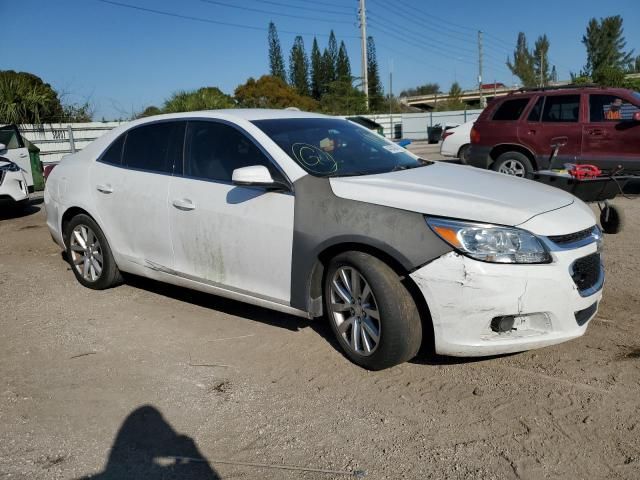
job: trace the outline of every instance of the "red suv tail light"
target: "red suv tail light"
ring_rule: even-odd
[[[476,144],[480,142],[480,135],[478,131],[477,131],[475,127],[472,127],[470,134],[470,139],[472,144]]]

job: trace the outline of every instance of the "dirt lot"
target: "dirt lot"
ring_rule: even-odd
[[[351,364],[336,351],[328,326],[226,300],[138,279],[110,291],[96,292],[80,287],[48,235],[42,204],[36,204],[27,216],[0,219],[0,478],[77,478],[92,475],[102,479],[183,478],[339,479],[351,477],[337,473],[273,469],[268,464],[352,472],[366,471],[366,478],[538,479],[543,478],[638,479],[640,470],[640,200],[618,200],[629,221],[623,234],[606,237],[607,285],[600,312],[583,338],[556,347],[503,357],[469,361],[426,357],[382,372],[370,373]]]

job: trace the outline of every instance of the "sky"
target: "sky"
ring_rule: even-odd
[[[295,36],[302,34],[308,54],[315,34],[323,49],[331,29],[346,44],[354,76],[360,74],[361,56],[357,15],[358,0],[107,0],[20,0],[0,0],[3,40],[0,68],[35,73],[61,93],[65,102],[91,102],[96,120],[126,118],[150,105],[160,106],[173,92],[215,85],[228,94],[250,77],[256,78],[268,72],[267,26],[271,20],[276,24],[286,60]],[[506,56],[512,52],[519,31],[525,32],[531,48],[538,35],[546,33],[550,41],[550,61],[556,65],[560,79],[568,79],[571,72],[578,72],[585,62],[585,52],[581,39],[590,18],[623,15],[628,50],[634,48],[640,56],[640,6],[637,0],[537,0],[533,1],[455,0],[451,2],[418,0],[366,0],[367,32],[375,38],[381,77],[388,92],[390,70],[393,78],[393,92],[430,82],[437,82],[445,92],[457,80],[465,90],[477,85],[478,65],[477,30],[483,31],[485,57],[484,83],[496,81],[511,85],[518,83],[505,66]],[[174,16],[153,13],[148,9],[168,13]],[[122,5],[131,5],[149,10],[132,9]]]

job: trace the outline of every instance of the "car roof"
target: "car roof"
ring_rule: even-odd
[[[311,118],[336,118],[325,115],[316,113],[306,112],[295,109],[226,109],[195,111],[156,115],[139,119],[138,124],[159,120],[177,119],[186,118],[218,118],[251,121],[257,120],[278,119]]]
[[[629,93],[630,89],[591,85],[564,86],[540,88],[527,88],[510,92],[509,94],[504,97],[498,97],[506,99],[516,96],[549,95],[558,95],[575,93],[590,92],[613,94]]]

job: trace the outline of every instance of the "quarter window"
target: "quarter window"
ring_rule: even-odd
[[[125,142],[122,163],[127,167],[159,173],[172,173],[181,174],[182,158],[182,150],[184,138],[185,122],[161,122],[142,126],[128,131]],[[174,173],[174,164],[177,168]]]
[[[542,119],[543,122],[579,122],[580,100],[580,95],[556,95],[546,97]]]
[[[206,121],[194,121],[188,123],[185,158],[185,176],[209,180],[225,182],[231,182],[233,170],[248,166],[261,165],[267,167],[274,178],[283,178],[276,170],[271,162],[261,150],[247,136],[237,129],[222,123]]]
[[[125,135],[121,135],[116,141],[111,144],[103,155],[100,160],[101,162],[113,165],[121,165],[122,157],[122,150],[123,148]]]
[[[493,120],[502,121],[513,121],[518,120],[529,102],[530,98],[520,98],[518,99],[508,100],[503,103],[498,108],[493,117]]]
[[[633,114],[640,110],[640,108],[621,98],[613,95],[590,95],[589,104],[590,118],[590,122],[609,122],[628,121],[633,119]]]

